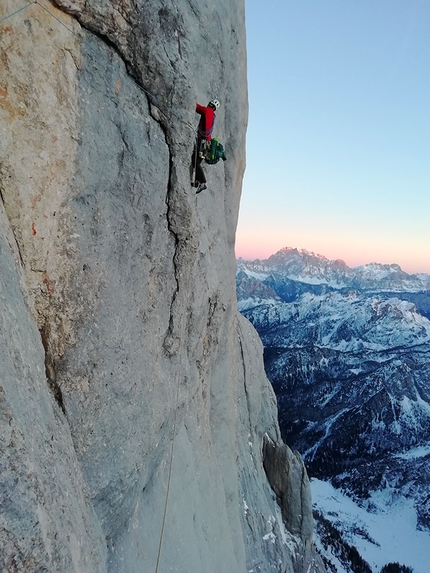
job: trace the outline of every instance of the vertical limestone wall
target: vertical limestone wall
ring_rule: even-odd
[[[8,501],[0,522],[1,565],[8,571],[117,571],[127,573],[163,571],[198,573],[202,571],[321,571],[321,565],[311,546],[311,511],[306,478],[297,469],[297,459],[280,441],[274,396],[263,370],[261,345],[254,330],[236,311],[234,241],[245,160],[244,152],[247,112],[244,2],[169,1],[56,1],[39,0],[0,24],[0,129],[1,254],[6,272],[1,272],[1,345],[4,368],[1,398],[1,496]],[[207,168],[209,189],[197,197],[190,185],[189,165],[197,119],[195,101],[205,104],[212,96],[221,99],[214,133],[225,145],[228,161]],[[16,0],[6,0],[1,6],[0,18],[23,6]],[[283,490],[282,467],[291,479]],[[298,515],[285,517],[291,507]]]

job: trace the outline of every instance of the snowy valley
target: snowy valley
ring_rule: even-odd
[[[277,395],[281,430],[288,445],[302,454],[311,477],[318,544],[326,559],[327,571],[358,571],[379,573],[388,563],[400,563],[405,569],[385,568],[384,572],[412,570],[416,573],[429,573],[430,555],[430,274],[408,275],[397,265],[371,264],[351,269],[342,261],[333,261],[306,251],[286,248],[264,261],[238,261],[237,278],[238,307],[242,314],[251,321],[263,341],[266,372]]]

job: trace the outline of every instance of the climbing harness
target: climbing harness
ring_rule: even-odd
[[[173,116],[183,124],[195,132],[195,150],[194,159],[192,163],[192,167],[193,171],[192,175],[193,181],[191,182],[194,187],[198,159],[200,153],[205,152],[206,141],[198,138],[199,129],[195,129],[194,125],[184,120],[172,109],[166,110],[164,106],[160,104],[152,93],[137,82],[127,70],[125,74],[119,69],[119,73],[133,82],[139,90],[146,94],[150,104],[154,105],[165,118],[169,120],[169,116]],[[30,6],[35,4],[39,6],[72,34],[81,40],[81,36],[68,26],[50,10],[38,0],[33,0],[17,10],[1,18],[0,23],[23,11]],[[208,103],[216,110],[220,105],[219,100],[213,99]]]
[[[177,423],[178,414],[179,398],[180,379],[182,356],[182,349],[180,345],[179,352],[179,363],[177,381],[175,404],[175,412],[173,426],[173,435],[170,454],[168,478],[167,484],[166,497],[164,509],[156,564],[155,573],[159,573],[159,569],[167,515],[173,464]],[[33,0],[24,6],[5,16],[0,19],[0,23],[23,11],[31,5],[36,4],[48,13],[71,33],[80,39],[82,37],[78,34],[57,17],[47,8],[37,0]],[[143,92],[147,95],[150,103],[156,106],[163,115],[168,119],[169,115],[164,111],[162,106],[159,105],[155,96],[137,82],[129,73],[123,75],[128,78]],[[197,164],[198,153],[200,152],[200,142],[197,137],[197,132],[194,126],[184,120],[177,114],[170,109],[170,115],[174,115],[177,119],[196,133],[196,144],[195,167]]]
[[[197,167],[199,159],[202,160],[206,157],[209,141],[198,138],[198,130],[196,130],[196,136],[194,150],[193,168],[193,172],[192,176],[193,180],[190,185],[197,187],[196,175]],[[202,185],[201,181],[197,182]],[[205,188],[200,190],[206,189],[206,186],[203,187]]]

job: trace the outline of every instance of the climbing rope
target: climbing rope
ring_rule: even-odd
[[[32,1],[22,7],[7,15],[1,18],[0,19],[0,23],[8,19],[22,11],[29,7],[31,5],[35,3],[35,0]]]
[[[179,402],[180,377],[182,358],[182,340],[179,349],[179,362],[176,391],[175,406],[175,412],[173,426],[173,435],[170,454],[166,496],[163,515],[155,572],[158,573],[161,560],[161,556],[167,516],[170,491],[176,434],[177,423]],[[35,3],[49,14],[72,34],[81,39],[81,36],[73,30],[47,8],[37,0],[33,0],[24,6],[0,19],[1,23],[29,7]],[[139,89],[147,95],[150,102],[157,107],[168,120],[169,116],[158,103],[154,95],[138,83],[128,72],[125,77],[129,78]],[[197,136],[197,131],[193,125],[185,121],[177,114],[172,110],[170,110],[170,115],[175,117],[182,123],[191,129],[196,132],[195,153],[195,167],[196,169],[199,149],[199,142]]]
[[[166,497],[161,530],[155,570],[155,573],[159,573],[159,567],[161,559],[161,554],[164,536],[166,521],[169,498],[174,452],[176,433],[177,417],[179,402],[179,398],[180,376],[182,360],[182,339],[181,341],[179,351],[179,361],[177,381],[175,404],[175,413],[173,427],[173,436],[170,457],[168,479],[167,484]]]
[[[80,36],[69,27],[60,19],[57,17],[47,8],[37,0],[34,0],[34,3],[38,5],[49,14],[58,22],[64,27],[71,33],[76,36],[78,37]]]
[[[169,119],[169,116],[174,116],[182,123],[195,132],[195,126],[184,120],[176,113],[172,109],[166,110],[164,106],[159,104],[156,97],[148,90],[141,85],[127,72],[124,76],[128,78],[143,92],[147,95],[152,105],[156,106],[166,119]],[[0,23],[10,18],[34,4],[39,6],[73,35],[81,39],[81,36],[68,26],[50,10],[37,0],[33,0],[24,6],[5,16],[0,19]]]

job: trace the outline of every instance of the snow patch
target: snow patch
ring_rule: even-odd
[[[408,460],[420,458],[430,455],[430,445],[425,445],[427,446],[419,446],[411,449],[405,452],[403,452],[394,456],[395,457],[401,459]]]
[[[428,573],[430,560],[430,533],[416,530],[417,519],[412,500],[396,496],[394,491],[389,488],[371,493],[368,505],[369,509],[359,506],[342,492],[333,487],[330,483],[315,479],[311,479],[311,488],[314,508],[320,511],[326,519],[330,520],[342,534],[345,540],[351,545],[356,547],[360,554],[369,564],[375,573],[380,571],[383,566],[389,562],[396,562],[412,567],[415,573]],[[341,565],[338,570],[343,573],[344,569]]]
[[[348,411],[348,408],[344,408],[338,412],[327,421],[325,427],[325,433],[323,437],[315,443],[312,447],[305,451],[303,455],[303,459],[308,459],[313,460],[318,449],[322,446],[325,439],[330,435],[332,426],[338,418],[342,416],[346,412]]]
[[[266,535],[262,536],[264,541],[269,541],[274,544],[276,543],[277,537],[274,533],[273,530],[274,525],[276,524],[276,520],[274,516],[269,516],[269,518],[267,522],[269,527],[269,531]]]
[[[249,298],[238,301],[237,306],[239,312],[243,312],[249,310],[260,307],[260,306],[265,308],[268,306],[276,305],[279,302],[274,299],[266,299],[262,300],[261,298],[255,297],[249,297]]]
[[[261,281],[264,281],[268,276],[269,278],[270,274],[266,273],[252,271],[252,270],[247,269],[243,271],[248,277],[257,279]]]

